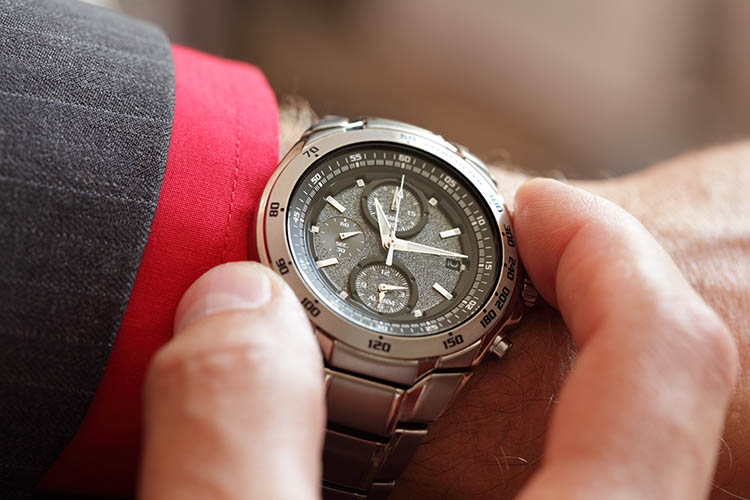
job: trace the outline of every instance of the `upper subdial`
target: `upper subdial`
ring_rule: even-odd
[[[315,226],[311,230],[316,233],[314,238],[316,249],[316,253],[319,259],[343,259],[357,256],[362,252],[365,247],[365,235],[360,226],[353,220],[347,217],[339,216],[334,216]]]
[[[361,206],[362,212],[369,223],[374,227],[378,228],[375,200],[377,199],[384,210],[388,223],[392,225],[396,216],[397,200],[400,184],[400,178],[395,178],[370,182],[363,193],[361,200]],[[396,236],[400,238],[407,238],[415,235],[427,224],[428,205],[423,194],[405,181],[400,207]]]

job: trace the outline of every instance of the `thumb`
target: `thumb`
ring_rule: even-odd
[[[272,271],[256,263],[226,263],[209,271],[196,281],[182,298],[175,319],[175,337],[153,359],[149,368],[144,394],[144,448],[139,481],[139,498],[144,499],[318,498],[320,489],[320,461],[324,424],[324,397],[320,352],[306,317],[293,293]]]

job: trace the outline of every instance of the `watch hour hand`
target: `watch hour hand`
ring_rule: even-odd
[[[351,237],[363,233],[360,231],[352,231],[348,232],[340,232],[338,237],[342,240],[344,240]]]
[[[469,256],[429,246],[410,241],[396,238],[392,245],[392,247],[396,250],[415,253],[421,253],[442,256],[457,258],[467,258]]]
[[[381,243],[385,249],[386,246],[387,248],[391,228],[389,224],[385,213],[378,199],[374,197],[374,203],[376,211],[378,226],[379,233],[381,238]]]

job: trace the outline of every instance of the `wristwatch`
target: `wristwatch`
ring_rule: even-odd
[[[323,461],[323,497],[327,499],[385,499],[428,431],[426,425],[440,416],[470,377],[472,368],[490,352],[503,356],[512,343],[506,338],[507,327],[519,321],[525,307],[532,307],[538,294],[524,274],[517,252],[510,217],[487,167],[467,149],[419,127],[384,119],[327,117],[308,129],[283,159],[266,186],[257,215],[256,239],[260,261],[276,270],[293,289],[313,324],[325,361],[325,380],[328,418]]]

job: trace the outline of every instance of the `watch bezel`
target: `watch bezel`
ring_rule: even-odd
[[[385,358],[410,360],[444,356],[460,351],[485,336],[494,334],[511,312],[511,308],[520,280],[519,261],[513,238],[511,221],[502,198],[485,176],[459,154],[457,149],[437,136],[431,137],[395,127],[366,126],[360,129],[341,129],[318,136],[311,136],[298,142],[282,160],[266,186],[258,209],[256,229],[256,239],[260,261],[279,272],[281,267],[287,268],[282,277],[290,286],[297,296],[308,308],[306,312],[312,324],[335,339],[363,352]],[[442,332],[416,337],[390,335],[370,330],[339,315],[322,302],[296,268],[288,242],[286,212],[270,216],[269,207],[278,202],[278,209],[287,207],[294,189],[302,175],[317,161],[333,151],[360,143],[391,143],[420,150],[441,160],[474,186],[496,225],[502,253],[502,264],[497,281],[488,301],[461,324]],[[494,303],[506,286],[509,290],[506,301],[499,307]],[[461,334],[463,342],[446,348],[445,340]],[[507,272],[510,257],[515,263],[515,273]],[[391,345],[387,351],[382,350],[383,341]],[[488,320],[491,310],[495,310],[495,317]]]

